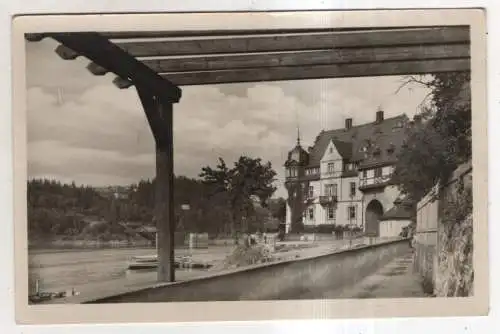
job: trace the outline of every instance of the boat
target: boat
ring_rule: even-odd
[[[136,256],[132,257],[132,261],[140,263],[153,262],[157,262],[158,260],[158,256],[156,255],[146,255],[142,256]]]
[[[158,266],[158,256],[156,255],[147,255],[143,256],[135,256],[131,258],[131,260],[128,265],[128,269],[131,270],[152,269],[157,268]]]
[[[128,265],[128,270],[135,270],[154,269],[158,267],[158,259],[157,255],[148,255],[144,256],[134,256],[131,260]],[[192,262],[190,258],[186,257],[181,257],[183,258],[176,259],[174,263],[175,268],[194,269],[207,269],[213,266],[207,263],[198,263]]]

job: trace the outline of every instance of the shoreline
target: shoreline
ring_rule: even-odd
[[[127,246],[123,247],[71,247],[73,248],[67,247],[34,247],[28,248],[28,254],[42,254],[59,253],[82,252],[89,252],[103,250],[128,250],[132,249],[143,250],[149,249],[153,251],[157,251],[155,247],[138,246]]]

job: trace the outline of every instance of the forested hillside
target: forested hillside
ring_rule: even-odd
[[[117,222],[135,223],[142,225],[154,225],[154,207],[155,189],[154,180],[142,180],[136,184],[119,187],[93,188],[88,186],[78,186],[74,184],[63,184],[57,181],[36,179],[28,181],[28,228],[30,240],[61,238],[75,238],[109,240],[122,240],[129,237]],[[264,187],[254,184],[255,180],[261,178],[257,174],[250,185],[238,193],[223,189],[207,178],[196,179],[179,176],[174,179],[174,203],[177,231],[194,232],[205,232],[228,235],[234,232],[234,226],[248,230],[262,230],[268,227],[271,220],[276,228],[277,221],[285,221],[285,201],[281,199],[269,199],[275,189],[270,189],[265,195],[257,196]],[[252,161],[254,170],[261,168],[260,160],[246,159],[244,165]],[[236,179],[237,173],[234,172],[224,176],[228,180],[232,177]],[[270,177],[266,182],[271,183],[274,179]],[[236,224],[235,217],[241,220]],[[238,184],[243,185],[240,180]]]

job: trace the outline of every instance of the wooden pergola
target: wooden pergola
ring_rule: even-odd
[[[470,35],[468,26],[448,26],[444,27],[422,27],[337,29],[255,30],[136,32],[73,32],[67,33],[53,32],[26,34],[27,41],[38,41],[49,37],[60,43],[55,52],[62,58],[68,61],[82,55],[91,61],[87,68],[93,75],[103,75],[112,71],[116,76],[113,82],[120,90],[135,86],[156,143],[156,186],[155,213],[157,220],[159,265],[158,270],[158,281],[171,282],[175,280],[174,269],[173,146],[173,104],[179,102],[181,97],[181,86],[272,81],[396,75],[427,74],[470,70]]]

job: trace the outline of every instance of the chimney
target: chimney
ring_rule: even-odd
[[[382,110],[378,110],[376,113],[376,122],[378,123],[383,121],[384,119],[384,111]]]
[[[346,130],[348,130],[352,128],[352,118],[348,118],[346,119],[345,120],[345,126]]]

